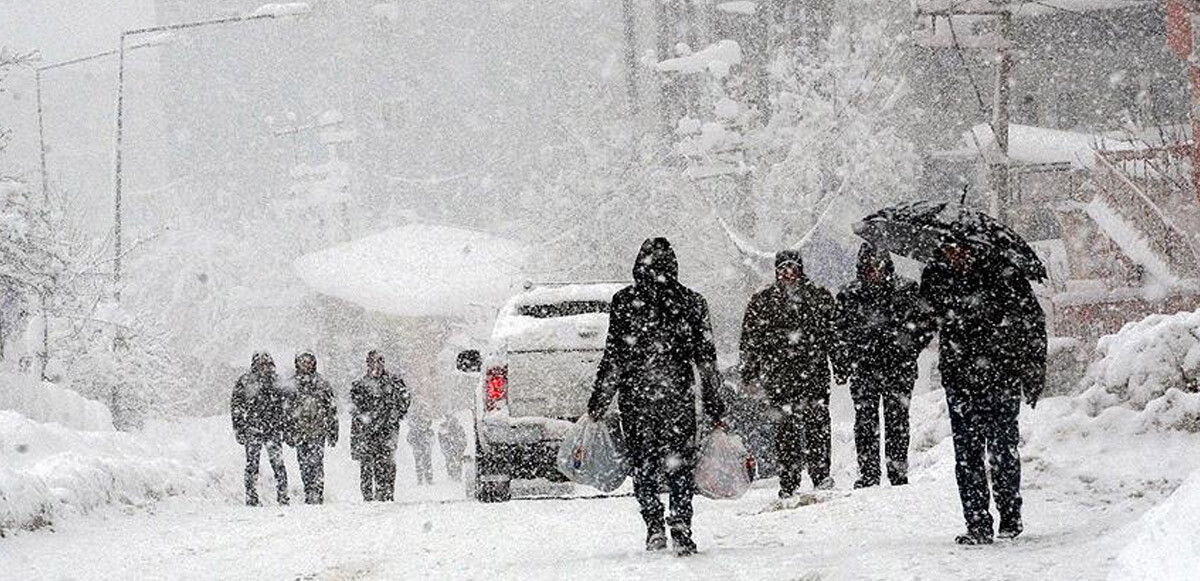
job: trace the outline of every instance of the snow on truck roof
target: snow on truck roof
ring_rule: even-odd
[[[464,228],[425,224],[412,224],[382,232],[302,256],[294,261],[293,266],[300,278],[314,291],[348,301],[369,310],[395,316],[415,317],[426,316],[457,317],[479,308],[493,309],[508,299],[522,285],[522,269],[529,254],[528,248],[519,242]]]
[[[604,283],[577,283],[548,286],[535,286],[515,296],[509,301],[504,310],[506,314],[515,314],[518,309],[523,306],[555,304],[569,302],[583,302],[600,301],[609,302],[615,293],[632,283],[602,282]]]

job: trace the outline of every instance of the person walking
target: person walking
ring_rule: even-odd
[[[366,356],[367,373],[351,385],[351,444],[352,458],[360,463],[360,483],[364,501],[393,501],[396,470],[395,455],[400,422],[408,411],[411,399],[402,377],[387,372],[383,356],[373,349]]]
[[[463,460],[466,449],[467,441],[465,431],[453,413],[446,413],[442,419],[438,431],[438,440],[446,465],[447,475],[455,482],[461,481],[462,475]]]
[[[942,246],[938,260],[931,262],[923,271],[920,294],[929,313],[935,318],[940,339],[939,367],[950,415],[956,461],[956,476],[967,532],[955,539],[959,544],[976,545],[993,543],[993,518],[990,512],[990,498],[994,496],[999,519],[998,537],[1014,538],[1023,532],[1018,418],[1022,396],[1032,407],[1036,405],[1045,383],[1047,338],[1045,316],[1025,275],[1001,258],[964,244],[950,243]]]
[[[800,252],[785,249],[775,255],[775,283],[753,295],[745,312],[740,343],[741,368],[743,383],[766,394],[779,417],[776,428],[776,443],[780,472],[780,498],[791,497],[800,484],[802,471],[806,463],[814,487],[821,490],[833,489],[834,482],[830,474],[831,437],[830,398],[830,355],[834,340],[834,327],[837,314],[836,302],[831,294],[811,281],[805,274]]]
[[[409,416],[409,428],[406,438],[413,452],[417,485],[429,485],[433,484],[432,471],[432,448],[434,435],[433,431],[431,413],[427,405],[423,402],[418,400]]]
[[[631,458],[635,493],[647,531],[645,549],[655,551],[667,548],[666,526],[678,555],[691,555],[697,551],[692,535],[694,475],[697,452],[697,422],[693,384],[698,370],[703,408],[710,421],[719,426],[726,410],[717,391],[720,380],[706,299],[679,283],[677,257],[668,240],[654,237],[643,242],[633,268],[634,283],[617,292],[612,299],[610,321],[606,344],[588,405],[589,416],[599,422],[616,397],[621,427]],[[670,514],[664,525],[664,508],[658,493],[661,481],[669,490]]]
[[[265,448],[276,482],[278,504],[285,505],[289,503],[288,482],[282,447],[283,442],[290,437],[290,424],[285,410],[286,396],[278,381],[273,360],[269,354],[262,352],[253,355],[250,370],[237,380],[233,389],[230,404],[232,424],[236,440],[245,450],[246,459],[244,478],[247,506],[260,506],[257,489],[261,452]]]
[[[839,383],[849,382],[855,413],[855,441],[859,471],[856,489],[880,484],[880,408],[882,404],[885,427],[885,449],[888,481],[894,486],[907,484],[908,453],[910,438],[909,407],[918,372],[916,360],[929,341],[930,329],[922,310],[917,283],[896,274],[889,253],[863,243],[858,254],[857,278],[838,294],[839,316],[837,326],[837,347],[832,351],[835,374]]]
[[[324,496],[324,446],[336,447],[339,428],[337,413],[337,401],[332,387],[317,370],[317,360],[313,354],[305,352],[295,358],[294,392],[291,403],[294,432],[293,437],[307,504],[322,504]]]

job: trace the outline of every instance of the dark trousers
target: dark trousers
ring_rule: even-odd
[[[463,454],[462,446],[456,441],[450,438],[440,437],[439,442],[446,464],[447,473],[450,479],[454,481],[460,481],[462,476]]]
[[[1019,434],[1018,419],[1021,397],[1003,393],[1002,389],[990,388],[957,389],[952,385],[946,385],[946,393],[950,416],[956,460],[956,477],[965,519],[969,532],[992,535],[993,519],[989,511],[990,496],[994,495],[1002,527],[1007,523],[1019,523],[1021,516]],[[988,481],[988,460],[990,460],[991,486]]]
[[[888,377],[884,375],[852,377],[851,390],[855,413],[855,441],[861,486],[873,486],[880,483],[880,405],[883,409],[885,450],[888,480],[894,485],[907,484],[908,454],[910,439],[910,423],[909,410],[914,380],[906,377]]]
[[[427,440],[415,442],[411,444],[413,450],[416,476],[418,484],[431,484],[433,480],[432,477],[432,470],[431,441]]]
[[[261,452],[265,446],[267,454],[276,481],[277,493],[277,499],[280,504],[285,504],[289,502],[287,473],[283,458],[282,446],[279,442],[271,441],[264,442],[254,441],[245,444],[246,462],[244,477],[247,505],[256,506],[260,504],[257,489]]]
[[[821,396],[804,399],[783,409],[783,415],[776,426],[776,443],[779,466],[781,492],[792,493],[799,487],[803,468],[807,465],[814,488],[830,476],[831,434],[831,421],[829,409],[829,394]]]
[[[665,484],[669,493],[669,515],[666,522],[673,534],[690,538],[693,513],[694,477],[696,457],[694,417],[681,417],[655,413],[635,422],[623,422],[622,426],[630,452],[633,466],[634,493],[640,505],[640,511],[649,531],[664,531],[664,506],[659,494],[661,484]]]
[[[305,504],[323,504],[324,470],[323,464],[324,448],[323,442],[313,442],[311,443],[297,443],[296,449],[299,466],[305,494]]]
[[[360,459],[360,483],[364,501],[392,501],[394,497],[394,487],[396,471],[396,465],[393,451],[389,449],[380,449],[364,453]]]

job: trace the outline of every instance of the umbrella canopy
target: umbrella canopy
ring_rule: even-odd
[[[470,229],[434,225],[414,224],[379,233],[300,257],[293,262],[295,270],[308,286],[320,293],[339,298],[373,311],[396,316],[415,317],[461,316],[480,306],[491,308],[498,306],[521,287],[523,267],[529,252],[523,244]]]
[[[939,258],[941,248],[949,243],[973,248],[992,257],[1000,259],[1017,268],[1027,279],[1041,281],[1047,277],[1046,268],[1032,247],[1013,230],[981,212],[951,208],[951,204],[922,201],[885,208],[866,217],[854,226],[854,233],[879,248],[924,262],[931,262]]]

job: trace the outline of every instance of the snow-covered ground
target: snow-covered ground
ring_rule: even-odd
[[[16,531],[0,541],[0,577],[19,579],[662,579],[1046,579],[1193,579],[1200,553],[1200,395],[1193,386],[1200,363],[1200,314],[1151,317],[1102,342],[1079,395],[1047,399],[1035,410],[1023,409],[1022,423],[1026,533],[1017,540],[986,547],[958,547],[951,540],[963,528],[953,474],[953,456],[943,395],[924,378],[913,403],[913,483],[905,487],[849,491],[855,476],[849,396],[843,387],[833,391],[835,491],[806,493],[783,504],[774,499],[774,481],[764,481],[739,501],[696,500],[695,530],[702,554],[690,559],[642,552],[643,529],[633,498],[540,498],[486,506],[466,499],[460,484],[449,482],[435,453],[435,486],[416,487],[409,448],[402,443],[397,503],[363,504],[358,500],[355,468],[343,446],[329,452],[327,506],[240,507],[240,458],[224,417],[153,425],[137,435],[86,433],[0,414],[7,474],[41,478],[49,492],[52,524],[32,532]],[[54,479],[54,469],[134,457],[152,466],[175,466],[143,480]],[[97,502],[71,504],[81,487],[112,485],[121,491]],[[0,480],[0,509],[9,509],[22,492]],[[19,458],[8,449],[20,431],[36,430]],[[293,456],[288,456],[293,491],[300,488]],[[263,492],[272,487],[264,465]]]

